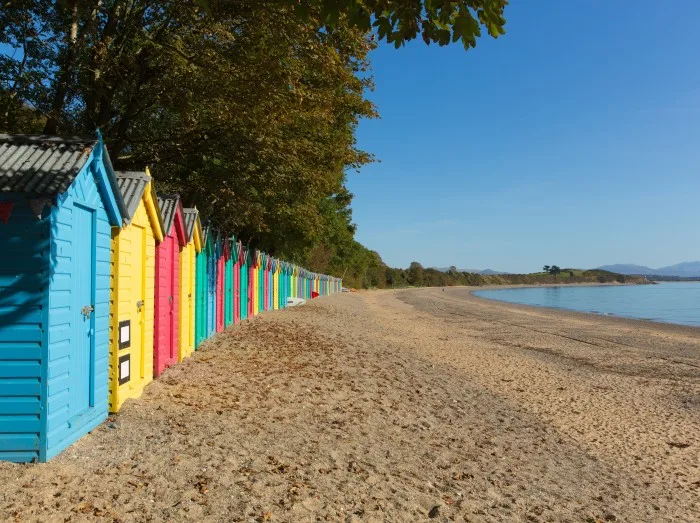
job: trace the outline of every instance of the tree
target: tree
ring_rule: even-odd
[[[548,265],[544,265],[543,268],[543,272],[548,273],[550,273],[550,266]]]
[[[419,263],[414,261],[410,264],[406,277],[408,284],[414,286],[420,286],[424,285],[424,281],[425,271],[424,267]]]
[[[0,12],[0,42],[19,52],[3,54],[0,64],[0,100],[4,122],[0,120],[0,132],[39,132],[25,121],[27,108],[45,122],[45,133],[93,135],[97,126],[103,131],[116,169],[141,169],[149,163],[159,191],[179,191],[188,205],[197,204],[201,212],[223,230],[272,254],[302,262],[323,237],[336,238],[326,230],[348,224],[334,219],[325,202],[338,198],[338,213],[348,212],[351,196],[344,187],[346,172],[373,160],[355,146],[355,129],[360,119],[376,117],[376,111],[364,94],[372,85],[367,54],[375,45],[367,34],[341,21],[328,31],[312,13],[302,23],[290,8],[252,0],[212,3],[208,15],[185,0],[165,3],[152,0],[85,2],[11,2]]]
[[[555,278],[561,273],[561,269],[556,265],[552,265],[549,270],[549,273],[555,276]]]
[[[295,6],[298,14],[305,17],[314,12],[320,13],[320,19],[326,26],[332,28],[346,19],[349,24],[367,32],[375,30],[378,38],[392,44],[397,48],[420,36],[426,44],[435,43],[446,45],[454,42],[461,41],[465,49],[475,47],[477,38],[482,36],[482,26],[489,35],[495,38],[505,33],[504,9],[509,0],[296,0],[277,0],[281,4]]]
[[[474,46],[483,29],[494,38],[503,33],[505,0],[247,0],[227,1],[87,0],[21,0],[4,3],[0,13],[0,132],[92,135],[100,127],[116,169],[140,170],[149,164],[159,191],[180,192],[186,205],[197,204],[201,214],[223,231],[273,255],[317,267],[342,277],[345,273],[359,285],[382,285],[387,269],[379,256],[355,241],[350,208],[352,196],[345,187],[346,173],[374,160],[356,145],[355,131],[360,119],[377,117],[375,108],[365,95],[373,86],[368,54],[381,39],[398,47],[417,37],[441,45],[461,41],[466,49]],[[403,272],[391,274],[404,284]]]

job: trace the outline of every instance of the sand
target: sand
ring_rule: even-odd
[[[22,521],[533,521],[700,521],[700,329],[508,305],[472,297],[466,288],[366,292],[325,297],[296,308],[265,313],[206,342],[193,357],[166,372],[140,399],[128,402],[122,411],[46,465],[0,464],[0,519]]]

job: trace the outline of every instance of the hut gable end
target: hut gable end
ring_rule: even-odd
[[[110,302],[111,221],[102,200],[96,181],[89,170],[85,169],[74,181],[68,191],[63,194],[60,205],[52,208],[48,330],[48,370],[47,385],[50,396],[47,420],[47,460],[51,457],[89,431],[106,417],[108,405],[109,308]],[[69,324],[81,321],[81,308],[89,305],[93,307],[94,359],[84,370],[71,365],[77,341],[73,338],[82,334],[82,328],[66,328]],[[95,233],[92,259],[81,258],[75,242],[82,239],[82,230],[75,229],[78,222],[74,215],[80,212],[91,213]],[[75,292],[75,279],[85,280],[93,278],[91,303],[83,303]],[[84,379],[94,384],[87,400],[86,391],[78,390],[76,383]],[[77,380],[76,372],[80,372],[81,379]],[[86,379],[83,372],[90,374]]]

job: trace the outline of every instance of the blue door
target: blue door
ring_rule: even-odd
[[[75,324],[75,340],[70,357],[70,375],[72,395],[72,400],[69,407],[72,416],[80,415],[94,404],[92,383],[94,351],[93,342],[94,334],[94,302],[93,298],[94,278],[94,247],[95,235],[93,219],[93,211],[75,204],[73,208],[73,223],[74,229],[73,246],[74,264],[73,287],[75,311],[73,316]]]

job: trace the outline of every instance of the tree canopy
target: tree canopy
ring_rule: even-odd
[[[374,30],[380,40],[385,40],[398,48],[407,42],[420,36],[426,44],[435,43],[445,45],[460,41],[466,50],[476,46],[477,38],[482,36],[482,26],[489,35],[495,38],[505,33],[504,9],[509,0],[278,0],[279,4],[295,6],[296,12],[304,19],[312,12],[320,12],[320,20],[328,27],[336,27],[342,20],[346,20],[349,24],[367,32]]]
[[[92,135],[100,127],[116,169],[140,170],[149,165],[159,191],[180,192],[186,205],[194,205],[222,231],[271,254],[305,264],[313,270],[349,275],[364,286],[381,279],[381,258],[355,241],[351,210],[352,195],[345,186],[346,174],[373,160],[372,155],[356,147],[355,132],[360,119],[377,117],[377,110],[365,95],[373,86],[368,55],[381,39],[397,46],[420,36],[426,43],[462,42],[466,48],[474,46],[483,29],[493,37],[503,33],[505,0],[202,0],[194,3],[188,0],[16,0],[3,4],[0,19],[0,132]]]

